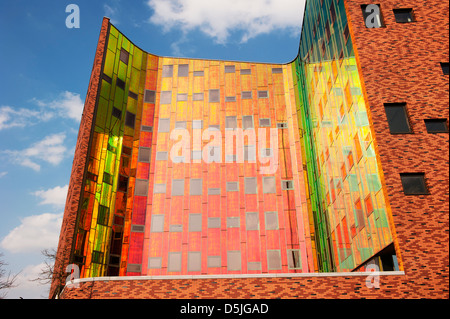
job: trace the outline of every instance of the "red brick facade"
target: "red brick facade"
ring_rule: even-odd
[[[405,274],[380,276],[380,288],[367,288],[365,282],[366,276],[300,277],[196,279],[133,280],[82,282],[80,288],[63,290],[62,298],[295,298],[449,298],[449,292],[449,137],[448,133],[428,134],[423,119],[449,118],[449,76],[443,74],[440,63],[449,61],[449,3],[444,1],[387,0],[381,2],[370,0],[345,0],[350,31],[358,63],[377,143],[396,234],[396,250]],[[406,102],[413,134],[394,135],[390,133],[383,103]],[[399,173],[424,172],[430,195],[404,196]],[[71,205],[65,212],[61,242],[70,248],[74,219],[78,201],[70,202],[70,197],[77,195],[76,182],[71,181],[68,199]],[[361,4],[380,3],[386,28],[366,29],[362,15]],[[416,23],[396,23],[393,12],[394,8],[414,8]],[[71,178],[82,178],[84,163],[75,162]],[[86,150],[88,137],[80,136],[75,154]],[[97,73],[93,72],[88,96],[94,96]],[[104,38],[101,35],[94,70],[99,70],[99,58]],[[89,126],[91,118],[84,115],[80,131]],[[70,250],[60,247],[59,253],[66,261]],[[102,28],[102,35],[105,29],[105,23]]]

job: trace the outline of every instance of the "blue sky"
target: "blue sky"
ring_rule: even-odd
[[[18,0],[12,1],[0,0],[0,71],[0,181],[0,252],[5,255],[1,258],[9,264],[7,270],[19,274],[16,287],[8,292],[7,298],[47,298],[48,286],[40,286],[28,280],[35,278],[44,260],[39,251],[48,248],[56,248],[58,239],[80,119],[94,58],[102,17],[109,16],[113,24],[140,48],[156,55],[209,59],[279,63],[291,62],[297,54],[304,6],[304,0],[100,0],[93,1],[81,0],[62,1],[50,0]],[[78,5],[80,10],[80,28],[67,29],[65,7],[72,3]]]

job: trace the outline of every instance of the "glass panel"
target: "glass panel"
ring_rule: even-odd
[[[244,99],[252,99],[252,92],[250,91],[243,91],[241,95],[241,98]]]
[[[135,188],[135,195],[138,196],[147,196],[148,194],[148,180],[136,179]]]
[[[385,110],[387,118],[391,133],[409,133],[411,132],[409,123],[405,108],[407,103],[397,103],[395,104],[385,104]]]
[[[159,122],[158,132],[169,132],[170,130],[170,119],[168,118],[161,118],[160,117]]]
[[[208,228],[220,228],[221,226],[221,221],[220,217],[211,217],[209,218],[208,219]]]
[[[281,269],[281,255],[280,250],[269,250],[267,251],[268,265],[268,269],[271,270],[277,270]]]
[[[203,121],[201,120],[193,120],[192,124],[192,128],[195,129],[202,129],[203,127]]]
[[[299,269],[301,268],[300,251],[298,250],[289,250],[287,251],[288,267],[290,269]]]
[[[253,120],[253,116],[249,115],[251,116],[243,116],[243,127],[244,131],[246,129],[250,129],[254,128]]]
[[[160,104],[171,104],[172,94],[172,92],[170,91],[162,91],[160,95]]]
[[[155,103],[156,96],[156,92],[152,90],[145,90],[144,97],[144,102],[147,103]]]
[[[413,22],[414,20],[413,14],[413,10],[409,8],[407,9],[393,9],[395,17],[397,23],[404,23]]]
[[[259,213],[255,212],[247,212],[246,215],[246,229],[249,230],[259,230]]]
[[[158,161],[163,160],[167,160],[168,158],[168,152],[157,152],[156,155],[156,160]]]
[[[165,183],[163,184],[154,184],[154,192],[155,194],[160,193],[166,193],[166,185]]]
[[[138,161],[140,162],[144,162],[148,163],[150,162],[151,152],[151,148],[141,147],[139,149]]]
[[[173,75],[173,65],[163,65],[162,70],[162,77],[172,77]]]
[[[220,90],[216,89],[212,90],[209,90],[209,102],[220,102]]]
[[[240,226],[240,218],[238,217],[228,217],[227,220],[227,227],[230,228],[239,228]]]
[[[274,230],[278,229],[278,213],[276,212],[267,212],[265,213],[266,225],[266,230]]]
[[[162,262],[162,258],[160,257],[150,257],[148,260],[148,268],[151,269],[157,269],[161,268]]]
[[[135,121],[136,115],[132,113],[127,111],[126,114],[125,125],[129,127],[134,129],[135,123]]]
[[[239,251],[228,251],[227,256],[227,267],[228,271],[242,270],[241,269],[241,252]]]
[[[204,93],[194,93],[193,96],[193,101],[203,101],[204,99]]]
[[[226,65],[225,68],[225,73],[235,73],[235,66],[233,65]]]
[[[208,262],[207,260],[208,267],[212,268],[213,267],[221,267],[221,256],[208,256]]]
[[[424,120],[425,122],[426,128],[428,133],[441,133],[448,132],[447,120],[445,119],[427,119],[429,120]]]
[[[259,121],[259,126],[262,127],[270,127],[271,125],[271,119],[269,118],[260,118]]]
[[[180,272],[181,270],[182,253],[180,252],[169,252],[168,257],[168,271],[171,272]]]
[[[235,129],[237,128],[237,120],[236,116],[226,116],[226,126],[225,126],[226,128]]]
[[[184,186],[185,182],[184,179],[178,179],[172,181],[172,196],[183,196],[184,194]]]
[[[404,173],[400,174],[404,192],[407,195],[413,195],[428,194],[428,190],[425,182],[425,178],[424,173]]]
[[[188,252],[188,271],[201,271],[201,252]]]
[[[257,181],[256,177],[248,177],[244,179],[244,182],[245,194],[257,194]]]
[[[238,182],[227,182],[226,187],[228,192],[229,191],[239,191],[239,186]]]
[[[267,194],[268,193],[276,193],[275,177],[263,177],[263,193]]]
[[[201,231],[202,229],[202,215],[200,214],[189,214],[189,231],[192,232]]]
[[[189,65],[187,64],[181,64],[179,65],[178,66],[178,77],[187,77],[189,73]]]
[[[190,195],[202,195],[202,179],[191,179],[190,182]]]
[[[151,220],[151,232],[163,232],[164,228],[164,215],[162,214],[158,214],[156,215],[152,215]]]

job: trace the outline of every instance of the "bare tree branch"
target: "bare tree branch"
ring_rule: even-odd
[[[3,255],[4,254],[0,253],[0,291],[4,291],[0,293],[0,299],[1,299],[5,298],[7,294],[4,290],[16,287],[15,282],[17,278],[18,274],[13,275],[11,272],[6,273],[8,272],[3,268],[8,265],[5,261],[1,259]]]

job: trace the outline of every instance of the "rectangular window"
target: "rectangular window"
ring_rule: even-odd
[[[237,127],[237,120],[236,116],[226,116],[225,123],[225,128],[228,129],[236,129]]]
[[[301,269],[301,259],[300,250],[289,249],[287,250],[288,268],[291,269]]]
[[[241,69],[240,72],[241,75],[251,75],[251,69]]]
[[[449,132],[448,128],[447,121],[446,119],[427,119],[425,120],[424,120],[426,127],[428,133],[447,133]]]
[[[194,72],[194,77],[200,76],[204,76],[204,71],[194,71],[193,74]]]
[[[252,163],[256,162],[256,146],[252,145],[244,145],[244,161],[247,161]]]
[[[129,52],[124,49],[125,48],[121,48],[120,57],[120,61],[121,61],[127,65],[129,60]]]
[[[153,132],[153,127],[151,126],[142,125],[141,127],[141,131],[144,132]]]
[[[109,173],[105,172],[104,171],[103,178],[103,182],[108,184],[111,185],[113,184],[113,179],[112,177]]]
[[[95,251],[95,249],[92,253],[92,262],[95,263],[100,263],[100,265],[103,261],[103,259],[104,253],[100,251]]]
[[[239,251],[228,251],[227,254],[227,267],[228,271],[236,271],[241,270],[241,252]]]
[[[148,180],[138,179],[136,179],[135,186],[135,195],[138,196],[147,196],[148,194],[148,189],[149,187]]]
[[[278,213],[276,212],[265,212],[265,224],[266,230],[277,230],[278,228]]]
[[[176,121],[175,124],[175,128],[179,128],[186,129],[187,127],[187,122],[185,121]]]
[[[255,212],[247,212],[246,215],[246,230],[259,230],[259,213]]]
[[[197,232],[202,230],[202,215],[200,214],[189,214],[189,231],[192,232]]]
[[[168,272],[179,272],[181,271],[182,257],[182,253],[180,252],[169,252],[168,255]]]
[[[122,80],[118,78],[116,80],[116,86],[122,89],[123,90],[125,90],[125,82]]]
[[[221,193],[221,189],[219,188],[208,188],[208,195],[220,195]]]
[[[131,225],[131,231],[134,232],[138,232],[143,233],[145,230],[145,226],[143,225]]]
[[[188,271],[201,271],[201,252],[188,252]]]
[[[262,127],[270,127],[271,125],[271,119],[269,118],[260,118],[259,121],[259,126]]]
[[[282,190],[294,190],[294,185],[293,180],[282,180],[281,182]]]
[[[115,107],[113,107],[112,112],[112,116],[117,117],[115,118],[121,119],[122,111],[119,109]]]
[[[154,105],[156,98],[156,91],[150,90],[145,90],[144,97],[144,103],[153,103]]]
[[[225,68],[225,73],[235,73],[235,66],[233,65],[226,65]]]
[[[156,155],[156,160],[159,161],[163,161],[168,159],[168,152],[157,152]]]
[[[220,102],[220,90],[218,89],[211,89],[213,90],[209,90],[209,102],[211,103],[216,102]]]
[[[225,98],[225,102],[236,102],[236,97],[234,96],[226,96]]]
[[[243,129],[252,129],[254,128],[253,117],[252,115],[247,115],[249,116],[243,116]]]
[[[133,99],[138,100],[138,94],[135,93],[131,91],[129,91],[128,96]]]
[[[276,193],[275,177],[271,176],[264,176],[263,179],[263,193],[266,194],[272,193]]]
[[[176,180],[172,180],[172,196],[183,196],[184,194],[184,179],[174,179]]]
[[[239,183],[237,182],[227,182],[226,186],[226,190],[229,191],[239,191]]]
[[[336,19],[336,12],[334,4],[334,3],[332,0],[330,7],[330,17],[331,19],[330,24],[333,25]]]
[[[393,10],[395,17],[397,23],[408,23],[416,21],[414,19],[413,9],[409,8],[405,8],[403,9],[393,9]]]
[[[256,271],[261,270],[261,262],[248,262],[247,265],[247,269],[250,271]]]
[[[202,195],[202,179],[190,179],[190,195]]]
[[[170,130],[170,119],[168,118],[160,118],[159,121],[158,132],[162,133],[163,132],[169,132]]]
[[[195,129],[202,129],[203,127],[203,121],[201,120],[193,120],[192,123],[192,128]]]
[[[172,92],[170,91],[162,91],[160,95],[160,104],[171,104],[172,94]]]
[[[152,257],[148,258],[148,268],[151,269],[160,269],[162,265],[162,258],[160,257]]]
[[[128,177],[121,175],[119,175],[118,190],[118,191],[125,192],[125,194],[128,190]]]
[[[220,228],[221,226],[221,221],[220,217],[211,217],[209,218],[208,219],[208,228]]]
[[[193,96],[193,101],[203,101],[204,99],[204,93],[194,93]]]
[[[135,121],[136,115],[128,111],[126,112],[125,125],[127,126],[133,129],[134,129],[135,123]]]
[[[239,228],[240,226],[240,218],[238,217],[228,217],[227,220],[227,228]]]
[[[258,98],[268,98],[268,91],[266,90],[262,91],[258,91],[257,94],[258,92]]]
[[[271,270],[277,270],[281,269],[281,254],[280,250],[268,250],[267,253],[268,269]]]
[[[449,63],[440,63],[442,70],[444,75],[449,75]]]
[[[189,65],[187,64],[181,64],[179,65],[178,66],[178,77],[188,77],[189,71]]]
[[[402,184],[403,186],[404,194],[407,195],[422,195],[429,194],[428,189],[426,185],[425,178],[425,174],[423,173],[401,173],[400,175]]]
[[[257,181],[256,177],[246,177],[245,179],[244,177],[244,182],[245,194],[257,194]]]
[[[109,83],[110,84],[112,84],[112,78],[107,75],[103,73],[102,75],[102,79]]]
[[[273,157],[271,156],[273,156],[272,151],[272,149],[270,148],[262,148],[261,151],[261,158]]]
[[[144,147],[140,147],[139,149],[138,158],[138,162],[143,162],[148,163],[150,162],[151,152],[151,148]]]
[[[153,232],[163,232],[164,230],[164,214],[156,214],[151,216],[151,227],[150,231]]]
[[[288,125],[287,123],[277,123],[277,128],[280,129],[287,129]]]
[[[241,97],[243,100],[246,99],[252,99],[252,91],[242,91],[241,93]]]
[[[180,94],[177,94],[177,101],[187,101],[188,99],[188,94],[184,93]]]
[[[155,183],[154,186],[154,193],[157,194],[161,194],[166,193],[166,185],[165,183],[161,183],[159,184]]]
[[[97,224],[103,225],[107,225],[108,224],[109,214],[109,209],[107,206],[99,205],[98,209]]]
[[[208,256],[207,264],[208,268],[221,267],[221,256]]]
[[[169,232],[182,232],[183,226],[182,224],[173,224],[175,225],[170,225]]]
[[[406,110],[406,103],[384,103],[387,118],[391,134],[411,133],[409,122]]]
[[[272,68],[272,73],[275,74],[282,74],[283,72],[282,68]]]
[[[361,7],[366,28],[380,28],[384,26],[384,24],[381,12],[381,8],[379,4],[373,4],[369,5],[361,5]]]
[[[165,77],[173,77],[173,65],[163,65],[162,70],[162,75],[163,79]]]
[[[200,150],[192,150],[192,154],[191,159],[194,160],[202,160],[202,151]]]

